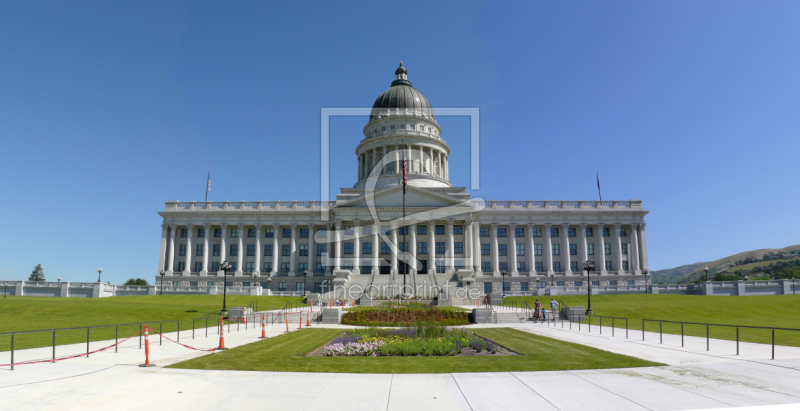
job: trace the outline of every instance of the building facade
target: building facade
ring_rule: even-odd
[[[592,286],[644,287],[648,266],[645,215],[641,200],[611,201],[486,201],[472,198],[465,188],[453,187],[449,181],[449,150],[428,99],[413,87],[401,62],[390,88],[383,92],[375,102],[361,142],[356,148],[357,178],[353,188],[343,188],[335,201],[165,202],[157,280],[184,287],[222,286],[221,262],[228,261],[233,269],[226,278],[230,286],[268,288],[274,291],[301,291],[324,292],[334,285],[366,287],[383,284],[461,288],[487,292],[535,293],[544,288],[578,289],[588,286],[584,263],[592,261],[596,268],[591,274]],[[407,187],[404,197],[403,176],[404,158],[407,166]]]

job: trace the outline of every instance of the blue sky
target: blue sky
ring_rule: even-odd
[[[481,189],[472,194],[488,199],[596,200],[595,172],[600,173],[604,199],[642,199],[649,210],[647,232],[651,269],[668,268],[758,248],[797,245],[798,165],[800,121],[800,2],[523,2],[498,5],[494,2],[318,2],[119,2],[3,2],[0,7],[0,190],[3,194],[0,279],[22,279],[40,262],[49,280],[95,281],[98,266],[113,283],[139,276],[152,281],[158,262],[161,211],[166,200],[203,201],[206,172],[212,173],[211,200],[319,200],[320,108],[369,106],[390,85],[397,62],[403,59],[412,82],[435,106],[481,108]],[[332,121],[331,191],[354,184],[357,167],[354,151],[366,118],[342,118]],[[439,118],[451,152],[451,181],[458,186],[469,186],[469,124],[466,118]]]

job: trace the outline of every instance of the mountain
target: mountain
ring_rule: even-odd
[[[706,262],[699,262],[697,263],[691,264],[669,269],[651,271],[652,277],[652,283],[661,283],[674,284],[682,277],[707,264]]]

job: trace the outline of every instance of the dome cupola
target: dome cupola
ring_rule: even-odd
[[[412,83],[407,78],[407,70],[401,62],[395,73],[396,79],[391,83],[391,87],[383,92],[376,100],[371,111],[370,121],[389,116],[413,116],[422,117],[435,122],[435,119],[432,108],[426,97],[420,92],[412,87]]]

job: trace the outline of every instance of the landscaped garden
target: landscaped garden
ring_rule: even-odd
[[[431,322],[446,326],[459,325],[465,325],[470,323],[467,311],[451,309],[445,309],[413,302],[404,304],[385,303],[378,306],[349,310],[345,312],[341,320],[342,324],[362,326],[407,326],[421,322]]]

